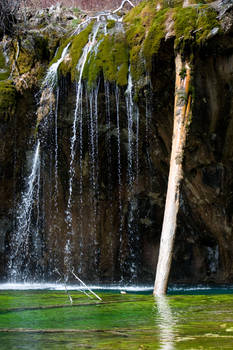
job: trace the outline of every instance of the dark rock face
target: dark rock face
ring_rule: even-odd
[[[56,279],[55,267],[62,272],[66,271],[69,258],[66,254],[68,236],[72,255],[72,264],[85,281],[109,283],[119,281],[152,283],[157,261],[165,200],[173,126],[173,115],[175,76],[174,55],[174,39],[172,35],[167,41],[162,40],[158,54],[153,57],[150,84],[145,84],[138,93],[137,102],[139,113],[139,128],[133,127],[133,160],[134,178],[130,187],[128,156],[129,151],[127,109],[124,87],[119,88],[119,130],[117,122],[116,84],[109,84],[109,101],[106,100],[106,87],[102,78],[99,83],[98,104],[98,143],[93,146],[93,133],[91,121],[95,108],[90,106],[90,90],[83,90],[83,117],[82,134],[78,123],[71,210],[73,231],[70,237],[67,221],[67,204],[69,196],[70,162],[70,142],[75,109],[76,87],[69,76],[60,78],[57,130],[56,135],[54,117],[45,117],[39,126],[38,132],[41,142],[40,192],[34,205],[39,212],[39,219],[33,214],[33,220],[39,226],[38,252],[32,252],[36,258],[29,263],[29,279]],[[181,199],[171,278],[172,282],[189,283],[225,283],[233,281],[232,249],[233,227],[232,217],[233,203],[233,61],[233,40],[231,34],[230,17],[222,22],[226,29],[225,37],[210,39],[206,44],[193,52],[193,97],[192,119],[187,140],[184,163],[184,180],[181,193]],[[35,86],[16,93],[16,105],[13,112],[0,117],[0,279],[7,279],[12,235],[16,228],[16,209],[25,185],[25,179],[30,171],[28,164],[35,141],[36,109]],[[46,61],[50,51],[54,51],[49,40],[40,60]],[[35,249],[31,241],[30,249]]]
[[[185,179],[183,188],[185,195],[184,204],[181,211],[183,217],[192,217],[193,223],[186,239],[193,240],[192,252],[198,248],[200,257],[196,257],[196,264],[199,264],[199,269],[203,280],[208,278],[220,281],[232,281],[231,239],[233,227],[231,211],[232,207],[232,136],[232,113],[233,103],[231,91],[233,82],[232,78],[233,66],[231,62],[232,58],[232,47],[226,37],[227,45],[224,49],[224,43],[215,43],[214,53],[211,47],[209,53],[201,52],[196,59],[195,70],[195,105],[193,110],[192,125],[190,129],[185,157]]]

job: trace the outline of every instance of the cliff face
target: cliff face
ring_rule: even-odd
[[[107,36],[96,36],[97,48],[92,58],[91,51],[83,73],[85,83],[82,89],[81,109],[76,126],[75,156],[72,161],[71,146],[78,87],[76,67],[92,29],[91,24],[77,37],[63,37],[67,31],[74,31],[78,23],[86,20],[85,14],[61,9],[31,15],[26,32],[19,26],[18,38],[4,37],[1,46],[0,60],[2,79],[0,83],[0,189],[1,193],[0,214],[0,273],[2,279],[9,277],[10,265],[19,260],[28,270],[26,277],[33,279],[56,279],[55,268],[65,272],[69,265],[74,266],[85,280],[108,282],[118,281],[153,282],[156,265],[166,192],[172,135],[175,79],[175,55],[177,49],[192,60],[192,111],[184,158],[184,180],[181,191],[181,199],[171,278],[173,282],[199,283],[204,282],[233,282],[232,252],[233,164],[232,138],[233,134],[233,8],[229,5],[200,6],[161,8],[160,1],[150,1],[141,4],[125,16],[125,35],[119,25],[110,21],[106,22],[109,32]],[[13,244],[19,223],[19,208],[33,161],[33,150],[38,137],[40,141],[40,175],[38,181],[37,195],[33,199],[31,219],[32,225],[25,251],[16,246],[23,258],[12,257]],[[57,62],[69,42],[69,52],[60,66],[59,89],[38,91],[50,61]],[[133,99],[130,103],[129,60],[134,84]]]

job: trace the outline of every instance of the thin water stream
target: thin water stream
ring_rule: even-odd
[[[38,140],[31,161],[31,171],[25,181],[25,189],[23,193],[17,209],[16,228],[13,239],[12,238],[10,249],[11,252],[9,262],[9,275],[11,281],[16,281],[20,275],[22,280],[26,280],[27,275],[31,258],[31,250],[39,253],[38,231],[39,229],[38,225],[39,221],[39,194],[40,172],[40,143]],[[32,210],[36,205],[36,220],[32,223]],[[32,244],[36,245],[34,250],[32,248]]]
[[[139,110],[134,100],[134,85],[129,67],[128,76],[128,84],[122,88],[106,80],[104,74],[91,88],[84,79],[85,66],[93,57],[97,56],[104,36],[110,35],[115,29],[108,27],[108,19],[116,22],[116,31],[124,30],[120,19],[116,14],[102,13],[93,18],[89,18],[78,27],[75,34],[80,32],[94,19],[93,25],[87,42],[84,46],[76,67],[76,81],[67,88],[72,90],[67,101],[63,107],[64,85],[69,83],[59,76],[59,68],[63,61],[71,58],[73,40],[63,48],[60,58],[49,67],[41,86],[40,98],[37,114],[38,139],[41,143],[40,160],[41,174],[36,175],[34,200],[27,200],[30,214],[27,222],[28,230],[26,236],[32,237],[37,247],[24,243],[16,264],[17,246],[22,238],[19,229],[12,237],[12,246],[9,267],[9,275],[17,277],[17,281],[40,280],[46,276],[54,280],[57,276],[54,272],[58,266],[68,284],[72,269],[91,280],[99,281],[106,272],[106,277],[111,281],[117,280],[137,283],[140,266],[138,259],[140,252],[138,221],[138,200],[135,194],[139,186],[140,166],[140,117]],[[40,252],[40,277],[35,269],[28,270],[23,257],[28,256],[28,263],[37,266],[37,251]],[[17,226],[23,226],[24,219],[19,222]],[[101,221],[105,214],[106,222]],[[36,230],[32,227],[36,221]],[[104,169],[102,162],[106,164],[106,169]],[[23,276],[21,269],[26,270]],[[35,151],[33,157],[37,157]],[[23,208],[20,202],[19,208]]]

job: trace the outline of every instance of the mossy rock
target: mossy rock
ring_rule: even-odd
[[[217,33],[221,33],[220,26],[215,9],[206,4],[209,1],[192,1],[193,5],[185,8],[182,7],[183,1],[177,0],[168,0],[164,1],[154,0],[142,1],[138,6],[132,9],[125,17],[124,21],[127,27],[126,32],[127,41],[130,48],[130,59],[132,75],[135,81],[139,81],[145,72],[150,72],[152,67],[152,62],[153,56],[159,53],[161,40],[165,39],[166,33],[166,22],[168,18],[173,20],[175,33],[175,48],[182,51],[187,44],[191,47],[195,46],[198,47],[204,45],[205,41],[210,37],[213,30]]]
[[[201,6],[182,8],[176,8],[173,15],[176,37],[175,42],[175,46],[181,50],[183,44],[188,41],[194,45],[198,46],[203,44],[206,40],[214,28],[220,28],[220,24],[217,18],[217,12],[212,8],[207,5],[199,5]]]
[[[107,26],[110,31],[108,35],[98,33],[96,40],[98,43],[97,49],[90,52],[84,69],[83,76],[86,80],[89,87],[94,86],[99,76],[103,74],[105,80],[112,82],[116,82],[119,86],[123,86],[127,85],[127,79],[129,63],[130,62],[132,76],[134,80],[139,86],[148,72],[150,73],[152,68],[153,56],[158,55],[162,40],[165,40],[166,34],[166,20],[172,21],[174,29],[172,38],[175,42],[176,49],[182,51],[185,46],[193,47],[202,46],[209,37],[212,31],[220,33],[220,25],[217,19],[217,13],[210,5],[196,4],[197,0],[193,0],[193,5],[185,8],[182,7],[184,1],[178,0],[149,0],[142,2],[134,8],[125,16],[124,21],[126,28],[126,34],[117,32],[114,32],[115,21],[109,21]],[[72,81],[77,79],[78,74],[77,69],[77,65],[93,28],[94,22],[88,26],[78,35],[68,38],[63,39],[55,57],[50,64],[52,64],[60,58],[65,47],[70,41],[69,56],[66,60],[61,63],[59,70],[64,76],[70,74]],[[203,0],[202,3],[207,3]]]
[[[69,72],[71,76],[72,81],[73,79],[74,81],[77,76],[77,66],[78,62],[81,57],[84,48],[88,41],[88,39],[93,27],[93,23],[91,23],[79,34],[70,38],[66,39],[60,47],[55,58],[54,59],[51,63],[52,64],[58,60],[61,56],[62,52],[69,42],[71,43],[70,50],[69,48],[70,60],[67,62],[62,62],[59,68],[60,72],[64,75],[67,75]]]
[[[128,51],[128,46],[125,38],[123,33],[115,33],[117,34],[104,36],[99,38],[99,42],[100,42],[97,53],[93,52],[90,54],[84,69],[84,74],[83,72],[84,79],[86,79],[89,87],[92,87],[96,82],[99,75],[103,73],[105,80],[111,82],[116,82],[119,86],[123,86],[127,85],[128,67],[129,58]]]
[[[107,24],[107,29],[109,30],[115,27],[116,22],[113,20],[109,20]]]
[[[130,54],[131,72],[135,81],[139,81],[144,73],[151,70],[151,63],[153,55],[157,54],[159,50],[161,40],[165,37],[165,24],[170,6],[165,2],[156,0],[156,1],[149,0],[141,3],[136,7],[131,10],[125,18],[124,21],[127,26],[126,36],[130,49]]]
[[[4,81],[0,81],[0,117],[3,118],[7,119],[9,117],[13,116],[15,112],[16,102],[16,91],[12,81],[8,80]]]
[[[16,59],[17,52],[19,51],[16,63],[17,73],[21,75],[29,72],[34,67],[37,62],[42,61],[48,61],[49,59],[48,38],[38,34],[34,34],[32,35],[28,35],[24,37],[20,38],[20,40],[15,40],[13,43],[13,53],[11,58],[12,62]]]

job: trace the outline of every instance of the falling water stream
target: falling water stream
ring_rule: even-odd
[[[14,232],[14,236],[11,242],[11,251],[9,265],[9,270],[10,280],[16,281],[20,276],[24,281],[27,277],[31,257],[31,252],[38,252],[39,250],[38,234],[39,212],[39,190],[40,168],[40,142],[38,141],[33,154],[32,161],[31,171],[25,182],[25,190],[22,194],[22,197],[17,209],[16,228],[16,232]],[[32,220],[33,209],[36,205],[36,219],[34,224]],[[33,250],[32,245],[36,245]]]
[[[100,43],[99,37],[108,35],[107,20],[121,21],[118,16],[104,13],[94,17],[95,21],[87,43],[84,47],[76,68],[77,74],[76,82],[75,105],[71,130],[68,178],[67,204],[65,210],[65,220],[67,227],[63,249],[65,279],[68,281],[74,266],[76,272],[81,274],[87,270],[85,255],[88,251],[88,258],[93,264],[92,272],[97,278],[100,253],[100,243],[98,235],[98,227],[99,213],[98,209],[100,178],[99,150],[100,144],[99,134],[103,117],[103,108],[99,108],[100,90],[100,80],[90,89],[83,80],[85,65],[92,55],[97,55]],[[26,181],[27,188],[19,205],[17,217],[17,228],[12,240],[9,268],[11,278],[28,280],[32,276],[26,264],[33,264],[34,244],[47,246],[47,268],[51,271],[60,263],[59,259],[61,247],[58,236],[61,232],[58,222],[60,216],[58,201],[61,194],[59,188],[60,165],[59,160],[60,149],[58,127],[60,115],[60,97],[62,93],[58,73],[59,67],[69,53],[70,42],[63,50],[60,58],[49,67],[41,86],[41,96],[38,111],[38,120],[40,131],[34,154],[31,174]],[[114,260],[116,255],[113,242],[115,238],[114,227],[114,197],[118,199],[118,234],[119,246],[117,255],[120,266],[120,279],[123,284],[125,276],[130,281],[136,281],[137,277],[136,256],[134,246],[138,239],[138,229],[135,220],[135,214],[138,206],[137,201],[133,196],[133,191],[138,182],[139,170],[139,150],[140,118],[139,111],[133,99],[133,83],[131,74],[129,69],[127,88],[123,92],[118,86],[114,86],[104,79],[106,140],[105,138],[107,180],[106,187],[107,199],[109,204],[107,211],[108,229],[106,240],[108,247],[107,255],[111,265],[112,275],[114,271]],[[125,219],[123,191],[123,175],[122,158],[125,151],[122,145],[121,135],[123,123],[121,119],[122,107],[121,97],[122,91],[125,95],[125,101],[127,140],[127,169],[126,173],[128,218]],[[50,184],[45,186],[46,179],[40,176],[40,141],[43,141],[42,153],[47,139],[51,142],[52,149],[48,156]],[[43,241],[43,235],[39,233],[44,222],[54,224],[48,227],[46,241]],[[41,202],[43,193],[48,190],[50,194],[50,203]],[[87,199],[86,194],[86,170],[89,174],[89,193]],[[118,190],[115,190],[113,175],[113,165],[117,170],[116,178]],[[78,34],[89,23],[89,19],[76,29]],[[85,207],[88,203],[90,208],[88,221],[84,215]],[[23,275],[19,271],[27,259]],[[49,112],[44,109],[46,102],[49,106]],[[43,156],[41,166],[45,167],[45,159]],[[75,258],[76,250],[80,256]],[[78,196],[76,197],[76,185],[78,190]],[[74,202],[74,184],[75,186],[75,198]],[[47,213],[48,208],[51,213]]]

